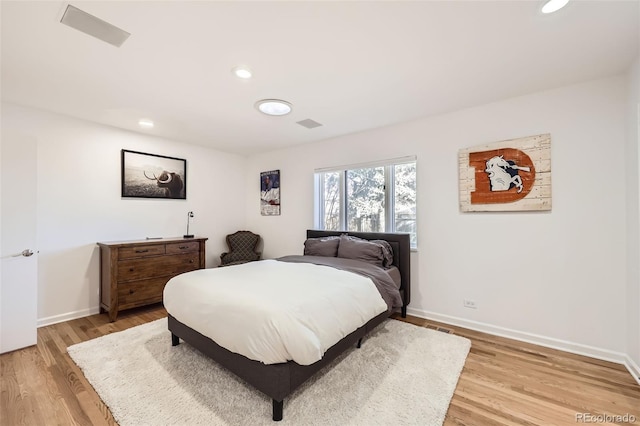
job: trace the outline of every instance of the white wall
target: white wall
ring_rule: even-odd
[[[635,61],[629,72],[628,79],[628,125],[627,148],[627,231],[628,238],[627,243],[627,296],[626,300],[627,308],[627,353],[629,357],[627,362],[630,370],[634,371],[637,380],[640,381],[640,168],[640,140],[639,136],[640,130],[640,58]]]
[[[41,111],[8,104],[2,104],[2,126],[12,126],[37,138],[38,150],[38,247],[39,251],[38,316],[40,325],[98,312],[99,305],[99,252],[96,242],[145,238],[149,236],[181,236],[186,232],[186,212],[195,211],[189,230],[199,236],[208,237],[206,263],[209,268],[219,263],[219,254],[226,249],[223,236],[245,226],[244,182],[246,158],[205,148],[116,129]],[[122,199],[120,190],[121,148],[187,159],[187,200]]]
[[[418,251],[412,255],[412,300],[409,311],[414,314],[609,359],[621,360],[626,349],[626,324],[625,147],[627,104],[627,77],[620,76],[507,100],[461,111],[252,157],[247,172],[247,227],[264,236],[266,257],[301,252],[305,229],[313,226],[313,173],[316,168],[385,159],[414,154],[418,157]],[[462,147],[550,132],[552,140],[553,207],[551,212],[493,213],[460,213],[458,207],[458,182],[457,153]],[[281,169],[282,214],[278,217],[261,217],[259,211],[259,171]],[[478,310],[463,308],[462,298],[475,299]]]

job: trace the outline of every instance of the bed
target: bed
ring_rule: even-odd
[[[389,303],[384,296],[386,303],[383,310],[367,311],[359,315],[368,315],[361,326],[350,332],[326,349],[322,349],[319,359],[303,357],[314,351],[301,351],[304,362],[296,362],[294,358],[278,360],[276,350],[270,364],[256,359],[249,353],[242,355],[243,351],[232,346],[233,351],[228,349],[229,345],[223,336],[214,340],[202,322],[194,320],[194,315],[188,316],[186,312],[198,310],[191,307],[185,310],[184,291],[176,291],[177,285],[170,282],[165,290],[165,307],[168,313],[168,328],[171,333],[172,346],[178,345],[181,339],[211,358],[272,399],[272,412],[274,422],[283,419],[284,399],[309,378],[328,364],[346,350],[354,346],[360,347],[363,337],[392,314],[394,310],[389,308]],[[404,318],[410,299],[410,243],[408,234],[348,232],[354,239],[386,241],[393,251],[387,267],[397,272],[396,283],[399,295],[399,302],[394,302]],[[344,238],[345,232],[331,231],[307,230],[307,241],[332,238]],[[281,268],[285,262],[292,265],[308,261],[298,259],[304,256],[292,256],[270,261],[262,261],[264,266]],[[219,270],[224,269],[228,277],[232,268],[242,268],[249,273],[259,265],[246,264],[232,267],[215,268]],[[234,297],[235,286],[229,286],[227,293]],[[247,350],[256,345],[254,340],[248,339]],[[184,274],[173,279],[184,281],[190,275]],[[243,334],[234,329],[228,329],[234,332],[229,334]],[[225,315],[226,323],[234,322]],[[236,315],[238,322],[243,315]],[[191,300],[195,300],[194,296],[188,294]],[[358,306],[355,310],[362,311]]]

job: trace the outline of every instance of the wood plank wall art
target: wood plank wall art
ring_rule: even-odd
[[[459,150],[459,195],[460,211],[465,212],[492,211],[540,211],[551,210],[551,141],[550,134],[537,135],[487,144]]]

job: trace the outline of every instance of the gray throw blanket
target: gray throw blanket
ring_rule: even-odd
[[[387,305],[389,311],[402,306],[402,300],[399,292],[389,274],[382,268],[366,262],[355,260],[335,257],[290,255],[278,258],[275,260],[293,263],[310,263],[318,265],[330,266],[334,268],[351,272],[370,278],[373,282]]]

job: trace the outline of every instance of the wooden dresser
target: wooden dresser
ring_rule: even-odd
[[[99,242],[101,265],[100,307],[103,312],[108,310],[110,322],[115,321],[119,311],[163,301],[163,289],[169,279],[181,273],[204,268],[205,264],[205,243],[207,238],[164,238],[160,239],[114,242]]]

